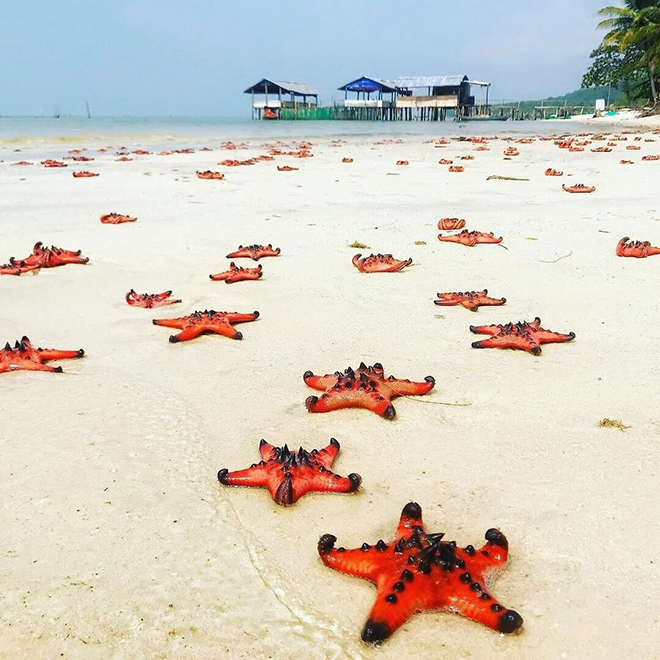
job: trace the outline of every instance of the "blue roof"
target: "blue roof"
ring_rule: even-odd
[[[397,91],[396,90],[395,86],[389,81],[363,76],[342,86],[338,89],[343,91],[360,92],[374,92],[376,91],[389,93]]]

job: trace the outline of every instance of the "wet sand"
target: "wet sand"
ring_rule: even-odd
[[[132,657],[489,658],[653,658],[657,653],[655,589],[658,577],[657,391],[660,257],[641,260],[615,258],[615,245],[623,235],[660,245],[659,162],[641,162],[641,155],[660,152],[660,135],[631,153],[622,142],[609,153],[569,153],[548,142],[516,145],[522,155],[504,162],[502,140],[483,153],[464,141],[437,148],[418,139],[391,146],[355,139],[339,148],[319,140],[310,159],[280,158],[251,167],[221,168],[217,161],[263,154],[262,148],[165,156],[150,155],[120,164],[109,154],[67,169],[13,168],[10,154],[0,166],[0,261],[26,255],[37,240],[84,252],[91,263],[1,279],[0,337],[13,341],[26,333],[36,346],[86,350],[85,359],[61,362],[64,374],[18,373],[0,375],[1,446],[0,479],[0,654],[4,657]],[[463,545],[480,545],[487,528],[500,527],[510,542],[510,561],[491,592],[525,619],[521,634],[507,637],[453,614],[427,613],[413,617],[378,651],[365,646],[358,638],[376,592],[370,583],[329,570],[317,559],[316,540],[329,531],[347,548],[392,538],[401,509],[409,500],[421,503],[427,527]],[[342,444],[335,471],[361,474],[364,488],[354,495],[308,495],[291,508],[276,507],[265,490],[223,488],[215,479],[218,468],[240,469],[258,460],[258,440],[310,449],[324,447],[333,436]],[[363,409],[313,415],[305,410],[304,372],[329,373],[365,360],[401,378],[436,377],[436,389],[424,397],[396,400],[397,419],[389,422]],[[539,358],[519,351],[474,350],[469,325],[531,320],[537,315],[549,330],[577,333],[573,343],[545,346]],[[185,344],[168,344],[169,329],[152,326],[151,320],[207,309],[262,313],[258,321],[240,326],[244,341],[209,335]],[[282,257],[263,260],[263,280],[227,285],[207,277],[227,268],[226,252],[256,242],[282,247]],[[437,242],[437,219],[446,216],[465,217],[469,228],[504,236],[504,246],[467,247]],[[389,252],[414,264],[399,274],[360,274],[351,264],[354,240],[371,247],[360,252]],[[433,306],[435,292],[485,289],[508,303],[476,312]],[[156,310],[131,309],[123,299],[131,287],[142,293],[172,289],[183,304]],[[102,226],[98,216],[113,211],[138,216],[137,224]],[[469,154],[464,173],[451,175],[437,160]],[[592,195],[566,195],[560,184],[581,182],[598,187]],[[199,181],[194,170],[225,170],[226,181]],[[597,427],[602,418],[621,419],[628,430]],[[71,170],[98,170],[99,178],[75,180]],[[546,166],[565,171],[563,178],[544,177]],[[486,180],[489,175],[524,177],[530,181]],[[298,172],[277,172],[277,163],[301,167]]]

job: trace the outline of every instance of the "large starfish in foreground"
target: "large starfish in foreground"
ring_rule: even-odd
[[[209,278],[214,281],[224,281],[228,284],[234,283],[247,280],[259,280],[262,276],[262,266],[260,265],[256,268],[248,268],[238,267],[233,261],[230,264],[229,270],[216,274],[209,275]]]
[[[366,408],[390,420],[395,417],[396,411],[390,400],[399,396],[414,396],[428,393],[435,386],[435,379],[431,376],[426,376],[423,383],[397,379],[392,376],[385,378],[383,366],[376,362],[371,368],[361,363],[356,371],[349,367],[344,373],[337,372],[323,376],[314,375],[311,371],[304,372],[303,379],[308,386],[324,392],[320,397],[310,395],[304,403],[310,412],[326,412],[346,408]]]
[[[243,339],[243,334],[234,328],[232,324],[254,321],[260,316],[258,311],[248,314],[224,312],[217,312],[213,310],[205,310],[201,312],[197,311],[190,315],[172,319],[154,319],[152,324],[160,326],[181,329],[180,333],[170,336],[169,341],[173,343],[194,339],[202,334],[211,333],[219,334],[237,340]]]
[[[454,235],[438,235],[438,240],[442,242],[452,242],[471,247],[480,244],[498,244],[502,242],[502,237],[495,237],[492,232],[487,233],[476,231],[470,231],[464,230]]]
[[[521,627],[523,620],[518,613],[503,606],[489,592],[489,585],[507,562],[508,544],[506,537],[497,529],[491,528],[485,533],[486,543],[478,550],[470,545],[460,549],[455,542],[442,541],[444,533],[427,533],[423,522],[421,506],[412,501],[403,508],[395,537],[389,544],[380,539],[373,547],[366,543],[355,549],[335,548],[336,536],[324,534],[318,542],[318,551],[324,565],[346,574],[370,580],[377,586],[376,600],[362,632],[363,641],[376,645],[387,639],[417,611],[436,610],[458,613],[502,633],[513,633]]]
[[[8,342],[0,352],[0,373],[19,370],[40,371],[59,373],[63,371],[61,366],[54,367],[44,363],[48,361],[79,358],[84,356],[84,350],[64,351],[50,349],[34,348],[26,335],[12,347]]]
[[[438,299],[433,302],[440,306],[452,306],[461,305],[471,311],[478,311],[479,306],[500,306],[506,304],[506,298],[494,298],[487,296],[489,290],[485,289],[481,291],[441,293],[437,293]]]
[[[541,345],[548,343],[562,343],[572,341],[575,337],[574,333],[563,334],[544,329],[540,325],[541,319],[537,316],[533,322],[521,322],[502,325],[470,326],[471,333],[491,335],[489,338],[472,343],[472,348],[509,348],[529,351],[536,356],[542,353]]]
[[[353,257],[352,262],[355,267],[361,272],[365,273],[386,272],[398,272],[412,263],[412,259],[402,260],[395,259],[391,254],[372,254],[367,257],[361,258],[361,254],[358,254]]]
[[[218,479],[222,485],[237,486],[254,486],[267,488],[275,502],[284,506],[291,505],[308,492],[324,492],[345,493],[357,491],[362,481],[360,475],[352,473],[345,478],[333,473],[331,469],[340,449],[340,443],[332,437],[329,445],[323,449],[308,452],[301,447],[298,451],[290,451],[286,445],[280,448],[268,444],[265,440],[261,440],[259,449],[262,461],[246,469],[232,472],[222,468],[218,473]]]
[[[646,241],[629,241],[629,237],[626,236],[621,239],[617,245],[616,250],[616,255],[622,257],[644,258],[651,256],[660,254],[660,248],[652,246],[650,242]]]

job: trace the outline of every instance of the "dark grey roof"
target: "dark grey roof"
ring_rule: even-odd
[[[267,79],[265,78],[254,85],[246,89],[244,93],[264,94],[268,87],[268,93],[273,93],[292,94],[302,96],[318,96],[318,91],[304,83]]]

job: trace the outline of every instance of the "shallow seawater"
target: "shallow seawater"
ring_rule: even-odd
[[[48,117],[0,117],[0,154],[5,157],[15,149],[37,153],[59,145],[95,144],[104,145],[111,140],[114,147],[121,146],[118,142],[149,147],[155,149],[182,142],[201,147],[205,141],[222,140],[237,141],[337,137],[353,138],[383,136],[398,138],[474,135],[533,134],[544,135],[569,131],[590,130],[586,127],[574,122],[556,121],[456,122],[452,121],[439,122],[411,121],[407,122],[365,121],[254,121],[242,119],[154,117],[102,117],[89,119],[77,117],[56,118]]]

